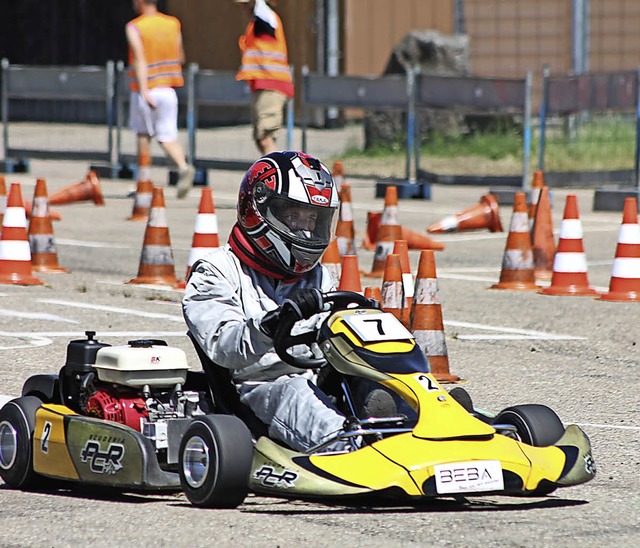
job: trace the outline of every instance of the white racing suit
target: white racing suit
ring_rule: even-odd
[[[232,377],[240,392],[240,398],[268,428],[270,436],[285,443],[297,451],[305,451],[329,438],[343,427],[345,417],[338,412],[315,384],[315,372],[298,370],[280,360],[273,348],[273,341],[259,329],[260,321],[267,312],[278,308],[286,298],[305,288],[318,288],[323,292],[334,290],[334,281],[323,265],[318,265],[299,280],[292,283],[288,283],[268,277],[244,265],[227,245],[211,252],[193,266],[182,303],[183,313],[190,332],[215,364],[231,369]],[[328,448],[334,450],[346,450],[350,448],[348,442],[336,442]],[[317,316],[308,321],[314,323],[320,320]]]

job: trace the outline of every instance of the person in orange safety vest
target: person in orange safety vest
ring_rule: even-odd
[[[157,11],[157,0],[133,0],[133,5],[138,17],[128,22],[125,29],[129,50],[129,59],[131,82],[130,127],[137,135],[138,159],[140,166],[139,180],[149,180],[149,174],[141,172],[150,167],[140,159],[151,157],[151,139],[155,138],[168,156],[178,167],[177,198],[185,198],[193,183],[195,168],[187,163],[183,149],[178,139],[177,119],[178,115],[178,101],[175,88],[184,86],[182,71],[184,60],[180,20]]]
[[[239,40],[239,45],[242,55],[241,66],[237,74],[236,79],[247,81],[252,91],[252,102],[251,111],[254,141],[262,155],[277,151],[276,137],[283,124],[283,108],[288,98],[293,97],[294,91],[293,82],[288,62],[287,47],[282,23],[280,18],[271,7],[273,0],[233,0],[245,7],[248,15],[251,19],[244,34]]]

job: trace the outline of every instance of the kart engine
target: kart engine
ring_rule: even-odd
[[[167,346],[164,341],[152,340],[135,340],[124,346],[112,346],[96,342],[93,338],[95,332],[87,332],[87,340],[73,342],[69,345],[66,364],[61,373],[63,391],[65,403],[78,413],[120,423],[139,431],[154,441],[157,448],[162,448],[167,429],[167,420],[194,416],[206,413],[206,401],[200,392],[183,390],[187,377],[188,366],[185,353],[180,349]]]

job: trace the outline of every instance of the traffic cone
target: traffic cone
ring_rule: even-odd
[[[355,233],[353,219],[351,192],[351,188],[348,183],[344,183],[340,191],[340,207],[339,218],[336,229],[337,243],[341,258],[347,255],[355,255],[357,252],[355,242]]]
[[[12,183],[10,189],[3,221],[2,233],[0,237],[0,283],[6,284],[29,285],[44,285],[43,281],[33,275],[30,248],[27,233],[27,222],[22,197],[20,183]]]
[[[137,187],[133,207],[132,214],[126,219],[132,221],[147,221],[150,211],[154,188],[152,182],[148,180],[139,180],[137,183]]]
[[[640,226],[638,222],[638,212],[636,198],[630,197],[625,199],[622,223],[619,230],[617,245],[608,292],[600,295],[596,298],[609,301],[640,301]]]
[[[4,176],[0,175],[0,233],[1,229],[7,204],[7,197],[5,180]]]
[[[499,206],[497,198],[492,194],[486,194],[481,197],[480,203],[464,210],[454,216],[450,216],[446,217],[440,221],[429,226],[426,230],[430,233],[455,232],[470,230],[477,230],[486,228],[493,232],[502,232],[503,230],[499,214]]]
[[[211,187],[202,187],[201,196],[198,213],[196,218],[194,232],[191,249],[186,270],[185,279],[178,282],[176,287],[182,289],[186,288],[186,280],[188,279],[192,265],[198,260],[214,249],[219,247],[218,224]]]
[[[383,310],[392,314],[406,327],[409,328],[409,319],[408,308],[402,273],[401,261],[399,255],[391,253],[385,258],[385,268],[381,291],[381,305]]]
[[[333,239],[326,249],[322,257],[321,262],[327,269],[333,280],[336,287],[338,285],[341,277],[341,260],[338,248],[337,240]]]
[[[531,232],[534,266],[534,275],[536,280],[550,280],[553,272],[553,264],[555,253],[555,245],[553,231],[553,224],[551,210],[551,206],[548,187],[544,186],[540,190]]]
[[[569,194],[566,198],[563,220],[561,225],[558,246],[555,254],[551,284],[540,292],[547,295],[583,296],[588,295],[598,295],[597,291],[589,287],[587,271],[587,263],[582,240],[582,225],[579,217],[577,199],[576,195]]]
[[[137,277],[128,281],[129,284],[154,284],[175,286],[177,282],[173,256],[166,216],[164,196],[162,187],[154,187],[151,208],[145,232],[138,273]]]
[[[409,316],[413,298],[414,284],[413,276],[411,270],[407,241],[405,240],[396,240],[394,243],[393,253],[398,255],[400,259],[404,292],[406,300],[406,307],[403,311],[403,316],[402,321],[407,327],[410,323]]]
[[[431,371],[438,381],[444,383],[452,383],[460,381],[460,377],[450,374],[448,355],[445,337],[441,305],[436,274],[435,255],[433,250],[423,250],[420,255],[410,316],[410,328],[418,345],[428,359]]]
[[[151,154],[144,152],[138,152],[138,166],[137,181],[151,181],[151,169],[152,163]]]
[[[376,250],[376,245],[378,232],[382,215],[382,212],[367,212],[367,223],[365,235],[362,243],[362,247],[367,250],[372,251]]]
[[[338,286],[338,290],[350,291],[363,294],[357,255],[346,255],[342,257],[340,282]]]
[[[364,275],[368,277],[383,277],[386,267],[386,258],[392,251],[395,240],[401,239],[401,227],[398,222],[397,218],[398,200],[396,186],[391,185],[386,188],[384,208],[382,214],[378,231],[373,264],[371,272]]]
[[[428,249],[435,250],[444,250],[445,246],[441,243],[434,240],[425,234],[413,230],[404,226],[401,226],[401,232],[402,240],[407,241],[408,249],[413,250],[424,250]]]
[[[374,299],[380,303],[381,303],[382,299],[381,295],[381,291],[380,287],[376,287],[368,286],[364,288],[364,295],[365,297],[370,299]]]
[[[541,189],[545,186],[544,183],[544,176],[542,170],[535,170],[533,175],[532,186],[530,194],[530,199],[529,203],[528,216],[532,224],[535,217]]]
[[[491,289],[524,290],[535,290],[539,289],[535,282],[533,255],[529,231],[528,217],[525,192],[516,192],[514,199],[514,205],[509,234],[506,243],[502,264],[502,268],[499,283],[492,285]]]
[[[96,206],[103,206],[105,202],[102,193],[99,179],[97,175],[94,171],[89,171],[87,177],[82,181],[64,188],[52,194],[49,198],[49,204],[57,205],[81,201],[92,200]]]
[[[340,191],[345,181],[345,176],[343,163],[340,161],[335,161],[332,167],[332,177],[337,188],[339,192]]]
[[[34,193],[32,214],[29,222],[28,233],[28,238],[30,246],[32,269],[38,272],[61,273],[66,273],[69,271],[59,265],[57,251],[53,235],[53,229],[49,211],[46,183],[44,179],[38,178],[36,182]]]
[[[24,200],[24,207],[27,220],[31,218],[33,204],[30,200]],[[57,221],[62,219],[62,215],[59,211],[49,208],[49,218],[53,221]]]

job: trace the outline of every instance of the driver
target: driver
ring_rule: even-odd
[[[345,418],[316,385],[316,371],[295,368],[283,362],[273,349],[273,338],[278,322],[277,308],[288,298],[300,308],[308,310],[314,300],[314,291],[328,292],[335,288],[330,274],[319,262],[334,234],[339,202],[337,190],[329,170],[318,160],[300,152],[272,152],[256,161],[246,173],[240,186],[236,221],[227,245],[213,251],[192,266],[182,303],[184,317],[192,336],[215,364],[231,369],[232,378],[239,388],[240,398],[268,428],[270,437],[282,441],[297,451],[305,451],[325,441],[343,428]],[[375,388],[366,399],[377,405],[389,397],[385,391]],[[352,449],[349,441],[339,441],[330,445],[327,449],[339,451]],[[308,347],[295,347],[292,352],[305,352],[310,355]],[[306,321],[315,323],[324,319],[317,315]]]

